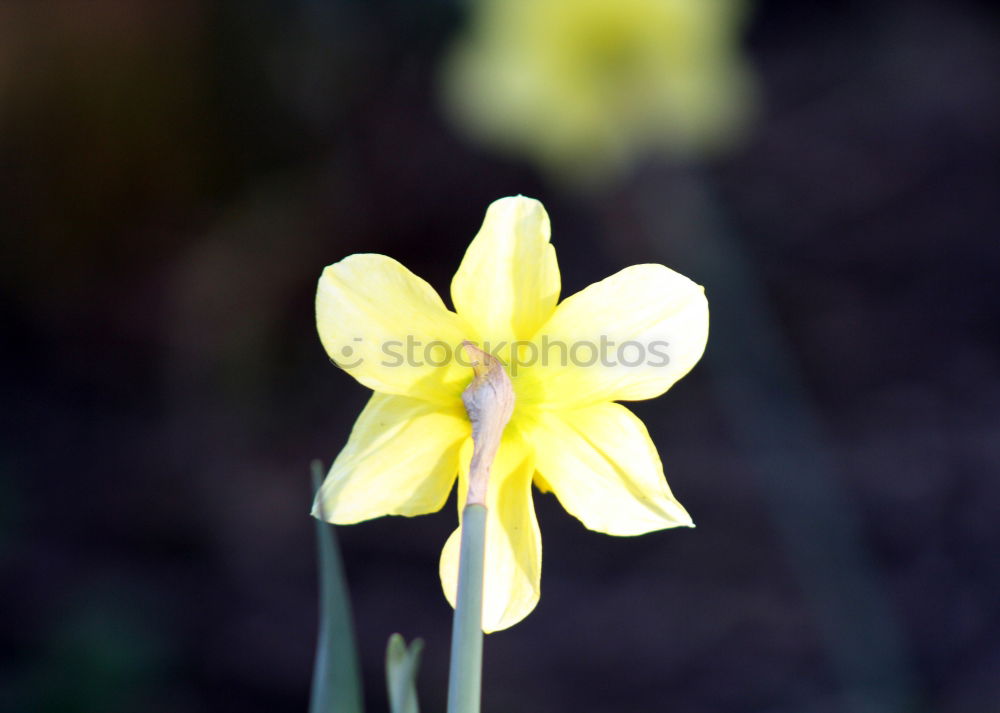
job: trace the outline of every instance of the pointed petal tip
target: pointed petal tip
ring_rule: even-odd
[[[670,523],[666,528],[690,528],[692,529],[696,527],[692,518],[683,507],[678,502],[677,504],[681,511],[682,514],[673,517]]]
[[[503,197],[495,200],[489,205],[493,206],[495,205],[514,204],[529,205],[535,207],[543,207],[540,200],[520,194],[516,194],[516,195]]]
[[[310,511],[310,516],[318,520],[322,521],[326,521],[326,518],[324,517],[322,509],[315,502]]]
[[[526,219],[536,221],[545,238],[547,244],[551,237],[548,213],[540,200],[519,194],[515,196],[503,197],[492,202],[487,208],[486,217],[487,221],[498,218],[498,214],[506,214],[513,217],[515,221],[522,221]]]

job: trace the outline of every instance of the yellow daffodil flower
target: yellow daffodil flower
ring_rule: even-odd
[[[328,355],[358,381],[374,391],[317,496],[313,513],[339,525],[387,515],[413,516],[437,511],[444,505],[458,475],[460,512],[464,503],[472,447],[470,423],[460,395],[474,375],[460,345],[468,339],[506,363],[515,393],[513,415],[505,431],[488,483],[483,628],[487,632],[510,627],[535,607],[540,592],[541,540],[532,502],[532,482],[542,491],[552,491],[566,509],[593,530],[614,535],[634,535],[693,523],[668,488],[657,451],[640,419],[615,401],[650,399],[663,393],[698,362],[707,340],[708,310],[703,288],[661,264],[632,265],[560,302],[560,277],[546,212],[538,201],[520,196],[497,200],[490,207],[451,284],[452,312],[430,285],[389,256],[357,253],[325,268],[317,288],[316,313],[319,335]],[[439,572],[448,601],[455,603],[460,537],[457,529],[444,545]]]
[[[621,171],[646,152],[686,157],[726,148],[741,134],[754,105],[752,75],[738,45],[745,12],[743,0],[477,0],[471,3],[470,25],[446,60],[443,75],[444,105],[457,124],[472,137],[500,149],[532,158],[558,177],[593,181]]]

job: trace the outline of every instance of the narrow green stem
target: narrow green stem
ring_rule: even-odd
[[[447,713],[480,713],[483,636],[482,627],[482,604],[486,518],[487,510],[483,505],[471,504],[464,507],[462,524],[457,599],[454,615],[449,680]]]

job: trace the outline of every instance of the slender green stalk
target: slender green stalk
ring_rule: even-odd
[[[454,615],[449,681],[447,713],[479,713],[481,697],[481,678],[483,642],[482,621],[483,580],[486,521],[487,509],[481,504],[469,504],[464,507],[462,524],[457,599]]]
[[[491,466],[500,446],[503,431],[513,412],[514,393],[511,381],[502,363],[467,340],[463,347],[472,364],[474,378],[463,392],[462,399],[472,425],[473,451],[469,465],[468,486],[462,521],[456,607],[454,617],[447,708],[448,713],[479,713],[481,702],[481,678],[483,641],[482,622],[487,490]]]

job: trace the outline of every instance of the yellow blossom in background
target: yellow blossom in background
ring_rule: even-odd
[[[470,3],[471,23],[445,62],[443,84],[446,109],[469,135],[499,149],[532,158],[558,177],[593,181],[619,172],[645,153],[657,153],[683,157],[724,149],[741,135],[753,106],[752,76],[737,46],[746,8],[741,0],[475,0]]]
[[[642,422],[616,400],[644,400],[660,395],[694,366],[704,351],[708,328],[708,306],[701,286],[660,264],[631,266],[559,302],[560,277],[546,212],[538,201],[518,196],[494,201],[451,282],[452,312],[430,285],[391,258],[376,254],[354,254],[325,269],[317,287],[316,310],[318,332],[329,356],[363,385],[375,390],[317,496],[313,513],[341,525],[386,515],[421,515],[443,507],[458,475],[460,512],[465,500],[472,447],[471,426],[460,395],[474,375],[460,348],[464,339],[472,341],[507,363],[515,394],[514,410],[492,468],[487,495],[483,629],[488,632],[509,627],[527,615],[539,601],[542,543],[532,501],[532,485],[555,494],[564,507],[590,529],[614,535],[635,535],[670,527],[692,525],[689,515],[670,493],[657,452]],[[460,535],[457,529],[444,546],[439,569],[447,599],[455,604]]]

